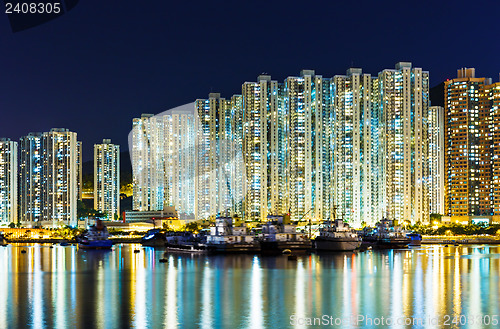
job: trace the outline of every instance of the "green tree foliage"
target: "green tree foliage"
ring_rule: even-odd
[[[185,225],[185,231],[193,232],[197,232],[201,229],[197,222],[191,222]]]
[[[79,200],[78,199],[77,208],[77,216],[78,218],[97,217],[104,217],[105,214],[101,213],[94,209],[87,207],[83,201]]]
[[[481,235],[485,234],[490,235],[495,235],[500,228],[500,224],[488,225],[483,223],[477,224],[472,224],[465,225],[453,223],[441,226],[434,230],[429,224],[428,226],[422,225],[415,225],[410,227],[411,230],[424,235],[446,235],[446,232],[449,231],[454,235]]]

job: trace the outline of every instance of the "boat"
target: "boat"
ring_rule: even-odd
[[[354,230],[349,227],[349,224],[340,219],[335,219],[332,221],[326,221],[319,230],[319,234],[314,241],[315,250],[320,251],[352,251],[357,249],[361,246],[362,240]]]
[[[275,255],[282,254],[285,249],[289,249],[293,253],[303,253],[311,250],[312,246],[311,241],[307,235],[297,231],[296,226],[290,224],[290,215],[267,215],[267,222],[262,227],[262,232],[259,237],[259,241],[261,254],[268,255]]]
[[[220,217],[218,216],[215,221],[215,226],[210,228],[210,233],[206,238],[206,247],[209,252],[218,253],[255,253],[260,251],[260,245],[254,234],[247,234],[247,228],[245,223],[237,226],[233,225],[233,217]]]
[[[192,253],[205,252],[207,251],[207,247],[203,238],[195,235],[189,232],[182,233],[178,233],[170,234],[166,235],[166,241],[165,245],[167,249],[167,252],[188,252]]]
[[[109,234],[106,226],[102,222],[101,220],[96,220],[96,224],[89,227],[89,229],[82,235],[78,239],[78,244],[80,248],[85,249],[110,249],[113,243],[109,238]]]
[[[411,241],[411,238],[407,237],[405,232],[399,226],[395,226],[393,220],[384,219],[377,223],[375,229],[369,229],[365,228],[362,234],[363,244],[365,247],[370,246],[373,248],[386,249],[392,249],[407,248]]]
[[[0,232],[0,246],[4,246],[4,247],[8,245],[8,243],[3,233],[4,232]]]
[[[409,246],[421,246],[422,242],[422,235],[417,233],[408,233],[405,235],[411,239],[411,241],[409,244]]]
[[[158,229],[150,229],[141,239],[141,243],[143,246],[158,247],[165,247],[166,245],[166,235]]]

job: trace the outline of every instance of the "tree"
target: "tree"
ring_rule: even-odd
[[[9,225],[9,228],[15,228],[16,226],[17,225],[13,222],[12,221]]]
[[[194,232],[198,232],[200,229],[199,224],[195,222],[191,222],[185,225],[185,230],[187,231]]]

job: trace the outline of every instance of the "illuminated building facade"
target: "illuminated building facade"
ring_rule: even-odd
[[[18,180],[17,171],[17,163],[18,159],[17,154],[18,150],[18,146],[17,142],[2,138],[0,141],[0,224],[18,223],[17,208],[17,184]]]
[[[326,79],[311,70],[302,70],[299,77],[288,77],[285,81],[285,105],[288,116],[288,134],[286,135],[288,148],[286,171],[289,180],[288,182],[290,209],[291,220],[311,220],[317,222],[331,217],[332,196],[332,160],[333,156],[332,141],[333,101],[331,93],[332,84],[331,79]]]
[[[196,116],[190,103],[190,106],[176,108],[154,116],[150,114],[143,114],[141,118],[133,119],[133,128],[130,135],[131,155],[131,160],[133,171],[133,209],[141,211],[153,211],[162,210],[166,207],[175,207],[181,219],[194,217],[196,212],[197,197],[196,190]]]
[[[268,214],[277,214],[287,211],[287,198],[283,197],[287,194],[287,185],[285,179],[284,167],[286,159],[286,148],[283,144],[283,138],[285,131],[285,116],[282,99],[283,85],[271,79],[270,75],[260,75],[256,82],[245,82],[242,87],[243,103],[243,153],[246,172],[245,215],[245,220],[265,220]]]
[[[379,105],[385,119],[383,126],[385,138],[384,147],[386,158],[385,164],[386,206],[386,215],[388,219],[413,223],[420,222],[425,223],[429,221],[428,185],[428,138],[427,125],[429,101],[429,73],[419,68],[412,68],[411,63],[399,62],[394,70],[384,70],[379,73]]]
[[[446,143],[445,168],[447,179],[445,183],[446,196],[445,205],[445,213],[452,216],[487,215],[492,215],[492,200],[490,196],[491,180],[491,153],[489,135],[490,110],[488,98],[485,93],[485,86],[490,83],[489,79],[483,78],[476,78],[474,68],[458,70],[458,78],[445,81],[445,139]]]
[[[106,213],[109,220],[118,219],[120,213],[120,150],[119,145],[112,144],[110,139],[104,139],[102,144],[94,144],[94,209],[102,213]]]
[[[145,211],[162,210],[164,205],[165,195],[165,155],[164,148],[165,144],[164,131],[164,124],[162,116],[154,116],[150,114],[144,114],[139,118],[133,119],[132,137],[131,160],[133,172],[133,210]]]
[[[42,159],[43,151],[41,146],[42,140],[42,133],[31,133],[20,138],[19,145],[19,217],[23,225],[32,227],[39,226],[38,222],[42,220]]]
[[[379,130],[381,119],[378,109],[377,97],[378,93],[378,80],[367,74],[363,74],[361,69],[350,68],[345,76],[334,76],[334,83],[335,116],[334,125],[334,156],[335,200],[339,214],[358,228],[363,221],[367,224],[374,224],[377,220],[382,218],[385,204],[382,186],[383,172],[383,153],[380,144]]]
[[[81,142],[77,141],[77,134],[66,129],[55,128],[47,132],[43,133],[41,138],[42,158],[42,226],[49,226],[56,227],[68,225],[73,227],[77,225],[77,205],[79,180],[81,176],[79,173],[80,168],[79,163],[81,163]]]
[[[218,215],[242,217],[243,207],[242,201],[245,181],[242,161],[242,99],[241,95],[235,95],[230,99],[221,98],[219,93],[210,93],[208,99],[199,99],[195,101],[196,121],[196,152],[197,158],[192,161],[196,164],[196,219],[203,219],[214,218]]]
[[[492,178],[491,183],[492,207],[493,215],[500,216],[500,82],[492,84],[485,87],[485,95],[488,99],[488,103],[490,110],[490,131],[491,141],[490,139],[491,147],[491,170]]]
[[[190,190],[195,192],[193,201],[186,201],[195,207],[194,211],[196,219],[209,219],[218,215],[243,217],[246,221],[265,221],[268,215],[290,213],[292,220],[319,221],[332,218],[335,206],[339,215],[357,227],[363,223],[372,224],[384,217],[399,221],[428,222],[431,205],[429,201],[431,183],[439,184],[429,178],[431,162],[429,154],[429,144],[434,135],[429,129],[429,120],[435,120],[429,112],[429,73],[402,62],[393,70],[384,70],[375,77],[353,68],[344,75],[328,79],[304,69],[299,76],[290,76],[281,83],[266,75],[259,76],[256,82],[245,82],[242,86],[242,94],[226,99],[215,93],[194,103],[194,123],[195,145],[188,158],[194,158],[194,188],[188,184]],[[169,155],[181,146],[174,139],[178,136],[192,136],[191,130],[175,130],[172,125],[178,120],[171,116],[165,121],[152,123],[152,116],[134,120],[132,156],[134,171],[134,210],[159,210],[154,207],[139,208],[141,202],[148,205],[175,204],[175,199],[182,185],[178,169],[189,166],[179,159],[175,160]],[[161,140],[166,140],[168,144],[159,146]]]
[[[195,118],[192,109],[188,110],[184,109],[173,109],[163,116],[164,126],[165,146],[165,168],[166,172],[165,179],[165,204],[176,209],[181,220],[186,218],[193,219],[196,211],[195,175],[196,169],[196,156],[195,141],[196,137]]]
[[[429,170],[429,210],[431,214],[445,214],[445,180],[446,176],[445,171],[445,117],[444,108],[440,106],[430,106],[428,114],[428,138],[429,144],[428,148]]]

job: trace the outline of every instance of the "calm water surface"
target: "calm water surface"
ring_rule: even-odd
[[[0,328],[282,328],[295,327],[299,328],[324,327],[319,323],[309,326],[315,320],[339,328],[499,328],[494,323],[500,312],[499,296],[500,246],[462,246],[456,247],[426,246],[405,250],[373,251],[299,256],[295,262],[283,257],[261,257],[249,255],[221,256],[178,254],[166,254],[167,262],[159,263],[164,251],[133,245],[115,245],[112,251],[79,251],[75,246],[65,247],[34,244],[30,245],[11,245],[0,249]],[[414,321],[415,325],[379,322],[382,316],[393,321]]]

